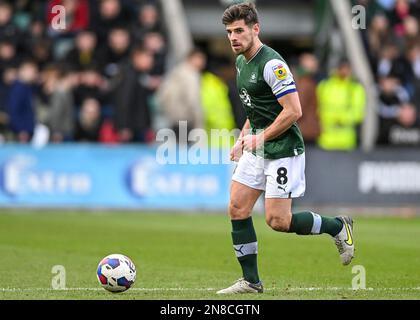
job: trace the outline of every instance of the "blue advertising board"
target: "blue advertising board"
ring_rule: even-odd
[[[81,145],[66,144],[62,145],[53,145],[40,149],[18,145],[4,145],[0,147],[0,207],[67,207],[100,208],[157,209],[197,210],[201,209],[218,210],[225,210],[228,203],[230,179],[232,172],[232,166],[228,164],[163,164],[159,164],[156,158],[156,148],[137,145],[125,146]]]

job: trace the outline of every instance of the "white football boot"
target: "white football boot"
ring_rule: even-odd
[[[341,220],[343,224],[342,230],[334,237],[335,243],[338,249],[343,266],[344,265],[348,265],[351,261],[354,256],[354,252],[355,248],[354,249],[353,226],[353,221],[351,217],[344,216],[336,218]]]
[[[233,285],[227,288],[221,290],[216,293],[219,294],[234,294],[253,293],[262,293],[263,291],[263,287],[261,281],[257,284],[253,284],[249,282],[242,278],[238,280],[233,284]]]

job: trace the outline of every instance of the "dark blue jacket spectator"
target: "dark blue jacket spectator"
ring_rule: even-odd
[[[33,135],[34,130],[35,126],[35,112],[33,103],[34,89],[33,85],[16,80],[11,87],[8,104],[9,118],[10,124],[10,128],[14,133],[18,135],[22,133],[26,133],[29,137]]]
[[[30,141],[34,132],[36,119],[34,102],[36,86],[35,85],[39,76],[37,64],[30,60],[22,62],[19,67],[17,79],[11,84],[10,93],[8,101],[8,108],[10,129],[16,136],[18,141],[22,143],[26,143]]]

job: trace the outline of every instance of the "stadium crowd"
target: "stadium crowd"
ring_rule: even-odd
[[[153,140],[151,100],[165,73],[166,49],[165,35],[159,15],[159,9],[155,2],[109,0],[93,1],[84,0],[8,1],[1,0],[0,5],[0,63],[1,67],[0,100],[0,120],[3,139],[25,143],[36,137],[41,140],[47,137],[51,142],[82,141],[112,143],[123,142],[149,142]],[[65,29],[61,29],[53,9],[57,4],[65,8]]]
[[[420,146],[420,35],[419,31],[420,15],[420,1],[402,0],[353,0],[352,5],[361,5],[366,8],[366,29],[360,29],[365,49],[377,87],[376,91],[379,102],[377,107],[378,121],[378,130],[377,145]],[[300,55],[295,67],[295,73],[303,110],[303,116],[299,124],[306,141],[318,144],[322,148],[328,150],[352,150],[359,145],[361,124],[364,118],[366,98],[365,90],[352,76],[351,65],[343,58],[334,70],[322,70],[316,57],[312,54],[305,54]]]
[[[380,122],[378,144],[407,145],[420,145],[420,34],[419,30],[420,16],[420,1],[400,0],[358,1],[367,7],[367,23],[369,27],[362,33],[366,49],[378,86],[379,103],[378,114]]]
[[[76,141],[110,143],[154,143],[157,128],[166,127],[178,130],[178,120],[188,120],[189,128],[220,128],[232,129],[243,125],[245,118],[235,86],[235,71],[230,60],[222,57],[208,59],[207,53],[195,48],[180,65],[168,67],[168,48],[165,30],[158,2],[151,0],[0,0],[0,142],[11,141],[27,143],[36,139],[57,143]],[[367,29],[361,31],[363,40],[376,81],[380,104],[378,108],[379,130],[378,145],[420,145],[420,6],[418,2],[407,0],[354,0],[353,4],[361,4],[367,8]],[[316,56],[311,53],[302,53],[291,65],[300,95],[303,111],[299,124],[306,141],[327,150],[350,150],[357,148],[360,138],[360,126],[364,118],[366,98],[365,90],[352,76],[352,70],[347,60],[342,59],[335,70],[323,70]],[[66,29],[52,28],[55,17],[52,7],[62,5],[66,10]]]

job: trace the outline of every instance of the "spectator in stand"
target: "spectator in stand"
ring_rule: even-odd
[[[75,102],[76,106],[81,106],[82,101],[89,97],[94,97],[100,101],[101,105],[106,104],[108,97],[108,91],[109,85],[107,79],[103,77],[97,69],[93,66],[85,69],[78,73],[78,81],[76,86],[74,90]]]
[[[204,118],[201,97],[201,72],[205,69],[207,58],[201,50],[197,49],[193,49],[182,63],[175,67],[164,79],[162,84],[158,90],[156,95],[158,103],[162,108],[164,114],[169,122],[169,126],[178,136],[179,128],[179,121],[187,121],[188,131],[197,128],[204,128]],[[178,141],[182,144],[186,144],[188,141]]]
[[[66,63],[70,64],[73,69],[77,70],[81,70],[95,65],[99,58],[97,48],[97,39],[96,35],[93,31],[89,30],[85,30],[78,33],[75,40],[75,48],[70,51],[67,55],[65,59]]]
[[[39,7],[42,3],[40,1],[22,0],[16,0],[18,1],[13,1],[14,11],[14,15],[13,20],[15,24],[19,29],[20,30],[24,30],[28,29],[29,26],[31,21]]]
[[[28,44],[25,49],[31,48],[32,44],[45,39],[49,39],[45,25],[43,21],[42,20],[34,19],[30,24],[28,29],[25,34],[24,37]]]
[[[139,46],[133,49],[131,53],[130,60],[120,70],[118,77],[119,81],[114,95],[115,117],[115,123],[119,136],[119,141],[124,143],[131,142],[151,143],[154,138],[152,130],[150,103],[151,94],[156,88],[156,83],[150,75],[154,62],[153,57],[153,53],[143,47]]]
[[[390,12],[390,22],[393,28],[393,30],[398,37],[400,37],[404,36],[406,31],[405,28],[404,24],[404,20],[411,15],[414,14],[413,9],[410,4],[409,0],[396,0],[393,8]]]
[[[43,67],[49,64],[53,59],[52,55],[53,41],[48,35],[46,29],[45,25],[43,21],[38,19],[34,19],[29,25],[28,29],[24,31],[23,36],[22,50],[26,53],[31,53],[35,50],[40,51],[35,58],[39,64]],[[40,47],[46,47],[43,49],[37,49]],[[44,51],[42,54],[42,50]]]
[[[32,47],[30,48],[31,58],[36,62],[40,69],[44,68],[51,60],[52,62],[52,43],[49,39],[45,39],[38,42],[34,43]]]
[[[34,102],[36,91],[35,85],[38,77],[38,66],[32,61],[23,61],[18,69],[18,77],[11,87],[8,103],[8,112],[10,127],[11,130],[14,134],[17,140],[22,143],[28,143],[31,139],[34,132],[36,121]]]
[[[86,29],[90,24],[89,18],[90,14],[89,3],[87,0],[49,0],[47,4],[47,17],[48,33],[50,37],[54,39],[53,54],[55,59],[59,60],[66,56],[67,54],[73,47],[74,36],[79,32]],[[64,6],[66,19],[65,28],[57,28],[54,24],[57,13],[52,8],[57,5]]]
[[[306,143],[309,144],[314,144],[318,138],[320,133],[320,124],[319,122],[316,90],[317,86],[316,76],[319,70],[319,63],[317,58],[311,53],[305,53],[299,56],[299,64],[296,71],[296,86],[298,91],[302,109],[302,117],[298,120],[298,124]]]
[[[76,125],[75,133],[74,135],[75,141],[82,142],[98,142],[100,138],[100,133],[102,124],[101,111],[101,107],[99,101],[94,98],[90,97],[85,99],[82,103],[81,109],[77,118]]]
[[[99,5],[98,16],[92,21],[92,25],[98,37],[98,43],[103,43],[107,41],[108,35],[111,29],[118,27],[129,25],[131,20],[132,15],[122,4],[120,0],[99,0]]]
[[[406,50],[404,55],[400,59],[401,66],[400,79],[404,87],[408,92],[411,99],[413,99],[416,93],[416,91],[420,90],[420,42],[412,46]]]
[[[389,22],[385,14],[378,14],[373,17],[371,23],[366,31],[367,40],[367,52],[373,71],[376,68],[377,62],[380,58],[384,43],[390,43],[392,39],[392,34],[390,30]]]
[[[238,90],[236,84],[236,70],[230,58],[223,56],[218,57],[213,57],[213,61],[216,61],[216,66],[212,69],[216,70],[216,74],[222,79],[227,86],[228,93],[228,97],[231,105],[231,109],[234,119],[235,124],[235,128],[242,129],[246,121],[246,113],[243,107],[242,102],[238,94]]]
[[[19,43],[21,39],[21,34],[18,28],[14,25],[12,21],[13,15],[13,7],[9,2],[2,0],[0,3],[0,40],[12,40],[16,43]]]
[[[7,109],[8,104],[10,89],[17,76],[15,67],[10,66],[6,68],[1,72],[0,83],[0,136],[0,141],[5,141],[8,131],[9,124],[8,107]]]
[[[38,95],[37,106],[36,104],[38,122],[48,126],[50,109],[50,98],[56,86],[57,80],[59,76],[60,70],[60,66],[55,63],[50,63],[43,68],[40,72],[40,90],[38,91]]]
[[[3,73],[5,69],[12,67],[16,67],[18,63],[19,58],[18,60],[15,44],[10,40],[9,40],[3,39],[5,40],[0,40],[0,73]]]
[[[108,40],[105,46],[101,48],[99,63],[101,67],[102,73],[108,78],[112,78],[118,74],[121,62],[129,57],[130,49],[130,34],[127,28],[121,27],[116,27],[111,29],[108,36]]]
[[[379,97],[380,103],[379,108],[380,126],[378,138],[378,144],[390,144],[394,143],[399,144],[404,144],[404,141],[393,141],[392,136],[396,136],[392,132],[397,128],[403,129],[415,127],[418,123],[416,107],[410,102],[410,98],[408,93],[401,84],[399,79],[393,75],[380,78],[379,83]]]
[[[223,77],[225,75],[223,63],[220,58],[219,60],[209,64],[209,68],[201,74],[201,103],[203,110],[205,128],[209,137],[211,137],[211,130],[216,129],[220,130],[224,129],[231,130],[236,128],[235,118],[234,116],[233,109],[229,95],[229,88]],[[233,147],[235,141],[231,139],[209,139],[209,146],[217,148],[228,148]]]
[[[365,90],[362,85],[352,78],[352,72],[351,67],[348,61],[344,59],[340,62],[336,71],[328,78],[320,82],[317,87],[318,106],[321,129],[320,135],[318,139],[318,143],[321,148],[328,150],[352,150],[356,148],[358,144],[358,134],[359,124],[363,121],[366,98]]]
[[[138,11],[137,16],[132,28],[132,33],[136,41],[142,41],[146,33],[152,32],[156,32],[162,34],[163,34],[163,29],[160,22],[160,17],[157,6],[151,3],[149,3],[141,6]]]
[[[8,103],[10,90],[11,86],[17,78],[17,70],[15,66],[8,66],[10,67],[3,68],[0,74],[0,127],[0,131],[4,131],[8,122]]]
[[[70,141],[73,139],[75,111],[74,109],[75,105],[72,90],[76,83],[76,75],[63,68],[57,69],[57,76],[53,84],[53,87],[51,91],[50,98],[48,126],[50,129],[50,133],[51,141],[55,143]]]
[[[14,82],[16,80],[17,74],[15,66],[11,66],[4,68],[0,74],[1,75],[0,80],[0,142],[4,142],[8,137],[9,129],[8,131],[9,126],[8,105],[9,95],[11,86]]]
[[[166,58],[167,52],[165,40],[161,34],[157,32],[149,32],[145,34],[143,41],[144,47],[154,53],[154,62],[155,60],[154,66],[151,72],[152,75],[161,76],[165,73],[166,69]]]
[[[404,30],[403,47],[404,51],[407,48],[419,43],[420,43],[419,32],[419,20],[413,16],[407,16],[403,21]]]
[[[379,4],[378,4],[376,0],[351,0],[351,5],[354,6],[358,5],[363,7],[364,9],[363,23],[368,27],[359,29],[360,33],[365,49],[369,48],[369,43],[372,39],[371,40],[372,35],[372,31],[376,34],[377,30],[371,30],[372,26],[376,26],[375,18],[380,16],[384,17],[384,8]],[[368,55],[370,52],[367,50]]]
[[[407,68],[406,68],[410,86],[408,90],[413,102],[418,110],[420,107],[420,42],[409,49],[408,50],[406,56],[406,64]]]
[[[399,51],[398,46],[391,42],[386,44],[385,44],[380,55],[376,65],[376,77],[382,77],[387,76],[392,73],[395,74],[399,74],[402,72],[400,69]]]

